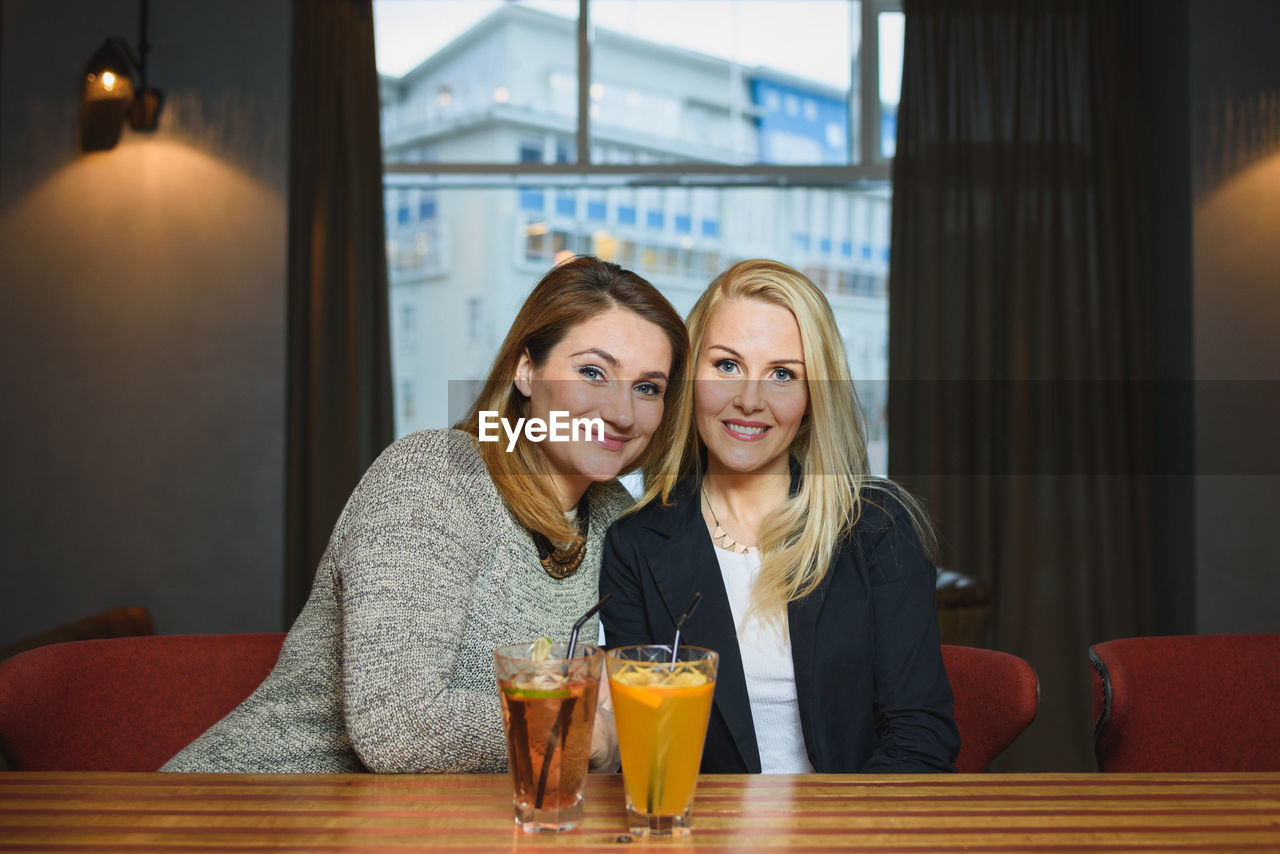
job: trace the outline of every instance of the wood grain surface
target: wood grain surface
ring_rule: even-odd
[[[583,827],[565,834],[525,835],[512,824],[511,789],[506,775],[201,775],[13,772],[0,774],[0,851],[127,852],[505,850],[517,848],[624,850],[639,847],[670,847],[693,851],[741,851],[757,849],[889,851],[893,852],[1280,851],[1280,774],[775,775],[710,775],[699,778],[692,838],[670,842],[632,840],[627,834],[620,777],[592,776],[588,786]]]

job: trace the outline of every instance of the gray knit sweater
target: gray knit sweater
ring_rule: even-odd
[[[470,435],[457,430],[415,433],[393,444],[370,467],[346,505],[320,563],[308,602],[287,636],[278,663],[262,685],[237,708],[165,764],[162,770],[188,772],[503,772],[508,768],[499,703],[493,674],[492,651],[502,644],[531,640],[542,634],[566,639],[572,622],[597,601],[602,539],[610,524],[632,501],[616,480],[589,489],[590,521],[586,556],[575,574],[561,581],[550,578],[542,569],[529,534],[516,521],[491,480]],[[594,619],[583,628],[584,637],[595,639],[598,625]]]

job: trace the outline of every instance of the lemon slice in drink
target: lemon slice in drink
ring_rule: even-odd
[[[630,669],[624,669],[614,673],[611,677],[614,681],[630,686],[640,687],[652,684],[655,680],[653,673],[649,670],[641,670],[633,667]]]
[[[674,687],[691,687],[700,686],[706,684],[708,680],[704,674],[698,672],[685,670],[681,672],[674,673],[662,682],[663,686]]]
[[[567,687],[561,688],[547,688],[525,683],[520,683],[503,688],[507,695],[515,698],[528,700],[533,699],[556,699],[570,697],[572,692]]]
[[[611,675],[611,680],[617,684],[612,687],[615,698],[624,697],[641,705],[656,709],[662,704],[664,697],[660,692],[649,690],[650,686],[656,686],[657,680],[652,668],[643,668],[634,668],[620,671]]]
[[[551,651],[553,644],[549,637],[541,636],[534,642],[531,654],[531,659],[535,661],[547,660],[550,656]]]

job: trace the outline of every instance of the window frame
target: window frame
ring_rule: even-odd
[[[846,143],[853,161],[855,139],[858,147],[856,163],[837,165],[734,164],[677,162],[665,163],[607,163],[593,158],[591,139],[591,71],[593,36],[589,14],[591,0],[579,0],[577,26],[577,90],[576,163],[412,162],[383,160],[384,188],[494,188],[528,186],[618,187],[659,185],[677,181],[682,185],[725,188],[758,186],[867,188],[890,186],[892,158],[884,156],[880,145],[882,112],[879,91],[879,14],[902,11],[902,0],[844,0],[849,3],[860,2],[861,35],[858,52],[849,58],[858,78],[858,110],[849,103]]]

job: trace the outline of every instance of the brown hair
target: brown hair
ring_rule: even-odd
[[[689,400],[683,390],[687,382],[689,344],[685,327],[678,313],[652,284],[630,271],[592,256],[577,256],[547,271],[526,299],[493,362],[487,379],[470,412],[456,427],[479,437],[479,411],[497,411],[499,417],[512,421],[527,416],[529,400],[514,387],[515,370],[526,350],[535,366],[544,365],[551,351],[573,327],[613,308],[628,310],[660,327],[670,342],[672,357],[662,419],[647,446],[630,470],[642,470],[647,490],[671,491],[686,441],[678,441],[677,426],[686,422],[683,411]],[[521,442],[508,454],[499,443],[479,443],[479,451],[491,477],[519,522],[529,530],[539,532],[553,542],[568,543],[582,539],[568,525],[548,477],[530,477],[549,473],[538,443]]]

